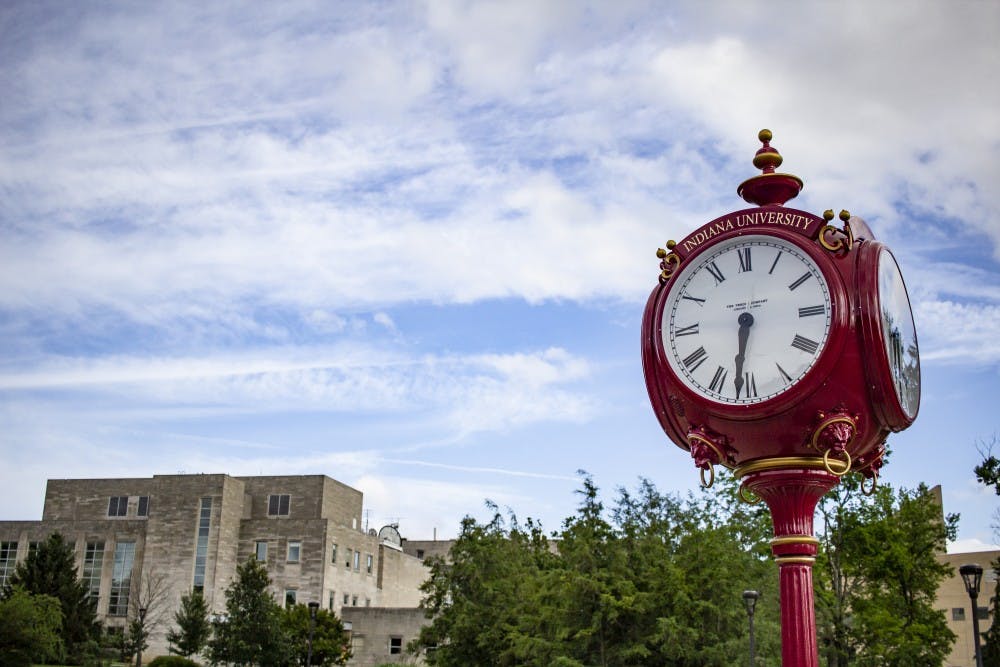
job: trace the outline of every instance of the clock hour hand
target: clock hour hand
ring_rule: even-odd
[[[734,382],[736,389],[736,398],[739,398],[744,384],[743,367],[745,360],[745,353],[749,335],[749,331],[754,322],[753,316],[748,312],[744,312],[739,315],[738,320],[739,327],[738,334],[738,353],[735,358],[735,375]]]

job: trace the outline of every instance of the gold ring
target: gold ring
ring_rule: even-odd
[[[871,480],[871,486],[866,488],[866,482],[868,478],[862,478],[861,485],[861,489],[862,493],[866,496],[870,496],[874,493],[877,486],[878,475],[874,475],[870,478]]]
[[[714,470],[714,466],[710,463],[707,469],[709,472],[709,480],[706,484],[705,477],[706,468],[699,468],[700,472],[700,476],[701,482],[702,487],[708,489],[713,485],[715,476]]]
[[[824,453],[823,460],[824,465],[827,471],[838,477],[845,475],[850,469],[852,462],[851,456],[847,450],[843,450],[844,460],[835,459],[837,462],[845,465],[844,469],[839,472],[833,470],[830,465],[830,460],[829,456],[831,449],[827,449]]]
[[[747,504],[752,505],[759,504],[762,500],[762,498],[756,494],[746,486],[741,484],[737,490],[741,500]]]
[[[828,468],[821,457],[776,457],[751,461],[735,469],[734,477],[738,479],[752,473],[764,471],[798,469],[813,469],[822,470]],[[834,459],[830,463],[843,465],[842,461]]]

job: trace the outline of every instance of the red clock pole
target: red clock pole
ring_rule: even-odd
[[[817,553],[818,542],[813,533],[814,510],[820,498],[838,483],[839,478],[822,468],[822,459],[804,459],[787,461],[777,460],[759,462],[736,470],[735,474],[743,478],[743,486],[767,504],[771,512],[774,529],[772,551],[779,568],[779,587],[782,637],[782,664],[791,667],[818,667],[812,567]],[[819,468],[791,467],[810,464],[818,464]]]
[[[908,298],[896,260],[863,221],[842,210],[837,228],[832,210],[820,217],[784,205],[802,189],[801,178],[775,171],[783,159],[770,143],[771,133],[763,129],[753,164],[763,172],[739,185],[738,195],[758,207],[726,213],[658,251],[661,273],[644,311],[642,355],[645,379],[652,407],[666,435],[693,458],[704,486],[712,486],[716,465],[732,469],[745,502],[766,502],[773,520],[772,554],[778,566],[783,667],[819,667],[812,570],[820,545],[813,532],[816,503],[847,473],[860,473],[863,491],[870,494],[878,478],[889,433],[907,428],[917,416],[920,388],[919,358]]]

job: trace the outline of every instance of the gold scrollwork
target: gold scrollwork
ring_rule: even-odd
[[[676,246],[676,241],[672,240],[668,240],[666,244],[666,250],[662,248],[657,249],[656,255],[661,261],[660,266],[662,270],[659,279],[661,283],[667,282],[680,265],[681,259],[676,253],[667,251],[672,251]]]
[[[741,484],[738,488],[738,493],[741,500],[745,503],[751,505],[759,504],[762,500],[762,498],[749,489],[745,484]]]
[[[850,213],[843,209],[840,213],[840,218],[844,224],[843,229],[839,229],[829,223],[820,230],[819,239],[820,244],[826,249],[832,252],[837,252],[845,248],[849,251],[853,248],[854,242],[854,235],[849,223]],[[826,210],[823,216],[828,223],[833,219],[834,215],[832,210]],[[833,236],[835,240],[831,242],[827,236]],[[836,236],[841,234],[846,238],[840,238]]]

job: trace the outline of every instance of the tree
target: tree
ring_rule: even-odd
[[[58,658],[62,653],[62,640],[60,636],[62,621],[62,613],[59,599],[46,595],[31,595],[20,587],[14,587],[0,603],[0,664],[10,667],[25,667],[34,663]]]
[[[343,625],[334,613],[318,608],[312,634],[312,664],[324,667],[332,665],[344,665],[351,656],[349,641]],[[297,604],[285,610],[283,623],[294,647],[296,664],[305,665],[308,657],[308,645],[311,623],[310,612],[307,605]]]
[[[138,653],[147,649],[149,645],[149,638],[162,626],[166,600],[169,592],[166,575],[150,569],[142,573],[134,603],[129,605],[127,630],[119,637],[119,647],[123,661],[129,661]]]
[[[49,595],[59,600],[63,617],[61,635],[66,659],[80,661],[97,650],[97,642],[100,635],[100,626],[96,620],[96,600],[90,596],[87,586],[78,578],[72,549],[59,533],[53,533],[48,539],[42,542],[16,568],[5,589],[5,596],[15,587],[21,587],[30,595]]]
[[[997,580],[993,594],[990,598],[992,624],[987,631],[983,633],[982,657],[984,667],[1000,667],[1000,622],[998,618],[1000,614],[1000,558],[992,563],[992,567]]]
[[[282,623],[282,609],[267,590],[271,581],[263,564],[251,557],[237,567],[236,578],[226,590],[226,616],[213,622],[213,635],[209,642],[208,657],[213,664],[230,663],[242,666],[257,665],[273,666],[286,664],[293,656],[292,646]]]
[[[211,626],[208,615],[208,606],[201,591],[195,590],[182,597],[180,609],[175,613],[174,618],[177,628],[169,630],[167,634],[170,652],[186,657],[190,657],[201,653],[206,646],[211,635]]]
[[[955,537],[958,516],[943,516],[936,498],[924,484],[913,490],[894,491],[887,485],[880,486],[871,497],[864,498],[848,479],[820,504],[824,519],[823,550],[817,574],[829,584],[819,586],[820,617],[828,664],[838,666],[854,663],[862,666],[913,667],[940,665],[950,651],[956,637],[948,627],[943,611],[934,608],[938,585],[950,574],[951,568],[938,560],[938,555],[944,553],[947,540]]]
[[[584,476],[577,513],[566,519],[551,546],[537,525],[529,521],[522,527],[512,514],[506,523],[498,513],[486,525],[467,518],[447,560],[434,561],[424,603],[432,623],[422,631],[417,644],[430,649],[426,660],[433,665],[514,665],[535,667],[726,666],[740,663],[745,658],[747,619],[740,593],[751,587],[764,592],[758,618],[760,655],[778,655],[776,572],[772,560],[761,557],[758,541],[743,545],[735,535],[758,535],[758,509],[735,508],[735,484],[687,501],[661,494],[645,479],[635,494],[622,490],[610,511],[606,509],[590,476]]]

